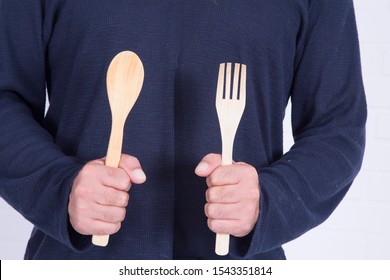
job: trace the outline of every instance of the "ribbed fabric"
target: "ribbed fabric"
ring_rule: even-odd
[[[206,182],[194,174],[195,167],[207,153],[221,153],[221,140],[215,106],[215,95],[219,63],[236,62],[247,64],[247,104],[235,141],[234,160],[248,162],[259,171],[261,194],[261,214],[253,231],[244,238],[232,238],[229,259],[285,259],[281,246],[323,222],[341,201],[360,169],[363,155],[365,138],[366,104],[361,75],[358,41],[352,0],[300,0],[224,1],[220,0],[162,1],[129,0],[111,1],[50,0],[43,1],[2,0],[0,8],[0,195],[35,226],[26,251],[25,259],[218,259],[214,252],[215,234],[208,229],[204,210]],[[111,122],[105,82],[107,68],[112,58],[122,50],[132,50],[140,56],[145,68],[145,79],[141,94],[126,123],[123,152],[138,157],[148,178],[147,182],[130,190],[130,203],[120,232],[112,236],[107,248],[92,247],[90,237],[77,234],[69,224],[67,211],[68,197],[74,178],[87,161],[105,156]],[[292,123],[295,143],[290,151],[283,151],[283,121],[287,100],[292,97]],[[50,97],[50,108],[44,117],[45,87]]]

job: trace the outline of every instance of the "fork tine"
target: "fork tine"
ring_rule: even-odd
[[[242,63],[241,68],[240,86],[240,101],[241,99],[244,103],[246,99],[246,65]]]
[[[225,77],[225,99],[231,99],[231,73],[232,63],[227,63],[227,65]]]
[[[234,69],[233,86],[233,91],[232,98],[230,99],[237,100],[239,99],[238,91],[239,87],[238,81],[239,83],[240,66],[240,64],[239,63],[235,63]]]
[[[216,96],[217,100],[222,100],[223,98],[224,85],[225,67],[225,63],[221,63],[219,69],[218,80],[217,85],[217,89]]]

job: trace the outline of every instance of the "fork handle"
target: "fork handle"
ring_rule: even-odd
[[[233,148],[233,143],[229,143],[232,142],[232,141],[225,141],[223,144],[222,149],[222,166],[231,165],[233,162],[232,156]],[[225,142],[229,142],[227,143]]]
[[[217,233],[216,235],[215,252],[217,255],[224,256],[228,254],[229,252],[230,235],[228,234]],[[223,166],[227,165],[231,165],[233,162],[232,158],[233,146],[233,141],[225,141],[229,137],[225,137],[225,140],[222,144],[222,164]]]
[[[216,234],[215,253],[220,256],[224,256],[228,254],[229,252],[229,247],[230,235],[228,234],[224,234],[218,233]]]

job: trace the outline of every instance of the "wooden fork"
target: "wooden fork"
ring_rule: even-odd
[[[222,138],[222,165],[232,165],[233,146],[235,135],[245,107],[246,101],[246,65],[237,63],[234,64],[234,69],[233,82],[232,79],[232,63],[220,63],[216,95],[216,106]],[[215,249],[216,254],[223,256],[229,254],[229,234],[221,234],[217,233]]]

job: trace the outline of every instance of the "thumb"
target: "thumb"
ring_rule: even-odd
[[[202,159],[198,165],[195,170],[195,174],[201,177],[208,177],[215,169],[221,165],[222,161],[221,155],[219,154],[212,154],[212,153],[207,155]]]
[[[137,184],[141,184],[145,182],[146,180],[146,176],[142,169],[141,165],[139,161],[136,157],[130,156],[131,155],[122,154],[121,159],[119,164],[119,168],[121,168],[125,170],[130,178],[131,182]]]

